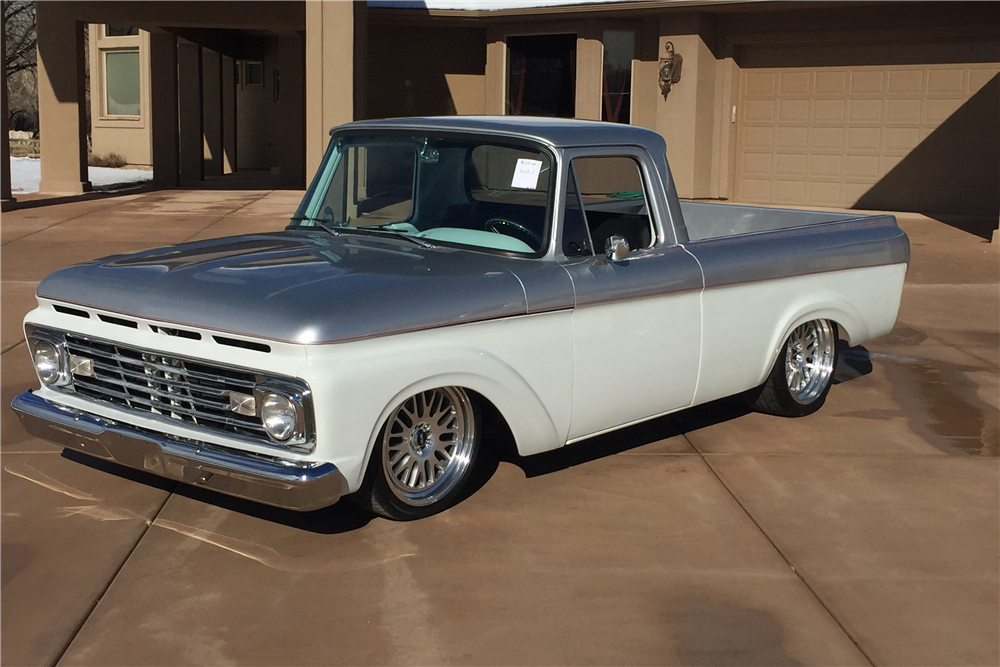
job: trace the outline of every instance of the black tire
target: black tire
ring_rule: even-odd
[[[831,387],[836,364],[838,328],[835,323],[822,319],[807,322],[796,328],[785,341],[770,373],[764,383],[749,395],[751,406],[756,411],[779,416],[800,417],[814,413],[824,404]]]
[[[462,489],[473,475],[480,447],[480,427],[479,410],[462,387],[442,387],[417,393],[394,408],[383,425],[370,458],[362,486],[352,498],[371,512],[392,520],[405,521],[428,517],[452,506],[461,496]]]

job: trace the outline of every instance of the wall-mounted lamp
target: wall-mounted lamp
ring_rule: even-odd
[[[681,77],[681,71],[683,59],[679,53],[675,53],[672,42],[668,41],[665,47],[666,54],[659,59],[659,86],[665,100],[671,89],[672,85],[678,83]]]

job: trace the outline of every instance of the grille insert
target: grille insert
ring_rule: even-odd
[[[189,424],[220,432],[269,440],[258,417],[238,414],[230,410],[230,392],[249,394],[260,378],[251,372],[212,365],[66,333],[66,346],[71,354],[92,360],[93,376],[75,375],[74,387],[77,394],[135,411],[165,416]]]

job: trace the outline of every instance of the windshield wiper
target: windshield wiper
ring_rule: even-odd
[[[409,235],[403,232],[387,228],[387,225],[375,225],[363,227],[352,227],[336,225],[329,225],[325,220],[308,216],[297,216],[291,218],[291,222],[309,221],[326,231],[335,236],[343,236],[345,232],[366,235],[390,235],[410,242],[424,248],[436,248],[433,244],[423,239]]]
[[[320,227],[334,236],[340,236],[343,234],[336,229],[338,228],[327,225],[325,220],[308,216],[295,216],[290,219],[290,222],[298,222],[309,221]]]
[[[398,238],[404,239],[425,248],[436,248],[433,244],[421,238],[412,236],[398,230],[388,228],[388,225],[372,225],[359,228],[352,228],[352,229],[361,231],[381,233],[386,234],[390,234]]]

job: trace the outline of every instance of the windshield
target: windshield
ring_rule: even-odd
[[[422,244],[458,245],[523,254],[540,254],[548,234],[549,189],[553,169],[549,154],[537,148],[463,137],[398,136],[349,136],[335,138],[311,186],[291,223],[291,228],[320,226],[334,233],[357,231],[403,235]]]

